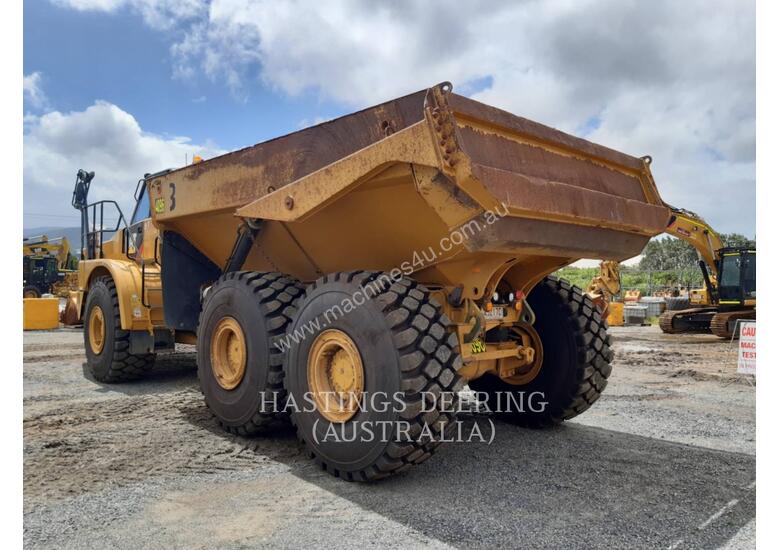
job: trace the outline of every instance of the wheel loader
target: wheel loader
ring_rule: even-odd
[[[597,401],[607,385],[613,355],[605,323],[590,298],[579,289],[549,274],[581,258],[627,259],[640,253],[649,239],[665,230],[672,213],[660,198],[650,170],[650,159],[627,155],[453,93],[450,83],[442,84],[275,139],[177,169],[145,175],[138,183],[134,213],[106,231],[102,215],[119,207],[112,200],[88,204],[87,193],[94,174],[80,171],[72,203],[82,211],[84,261],[79,264],[78,315],[83,319],[88,368],[99,382],[120,382],[141,376],[152,367],[156,353],[180,343],[196,344],[199,381],[206,405],[227,431],[244,436],[263,432],[276,421],[289,419],[317,463],[332,474],[351,481],[376,480],[427,460],[456,423],[456,411],[446,404],[468,383],[496,415],[519,426],[546,428],[581,414]],[[522,407],[523,396],[540,398],[536,406]]]
[[[691,308],[665,311],[658,320],[663,332],[671,334],[682,333],[711,333],[723,338],[732,338],[738,321],[756,319],[756,247],[726,247],[718,234],[698,215],[689,211],[673,208],[666,232],[693,245],[697,252],[705,285],[704,289],[697,289],[691,293]]]

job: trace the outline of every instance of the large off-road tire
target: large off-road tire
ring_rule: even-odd
[[[121,329],[118,294],[112,277],[98,277],[90,286],[84,311],[84,337],[88,368],[96,380],[107,383],[122,382],[137,379],[143,376],[153,367],[155,360],[155,353],[139,354],[129,353],[130,341],[130,332]]]
[[[376,272],[354,272],[329,274],[312,284],[300,302],[289,333],[299,341],[291,346],[285,366],[285,383],[290,399],[299,405],[289,412],[299,436],[319,465],[333,475],[352,481],[374,480],[402,471],[429,458],[455,417],[454,407],[442,405],[446,399],[456,399],[465,382],[456,372],[461,366],[456,337],[447,329],[450,322],[424,287],[409,279],[393,282],[387,275]],[[347,358],[346,369],[350,374],[338,391],[349,389],[361,397],[360,406],[350,415],[333,421],[327,408],[306,406],[306,394],[314,390],[309,372],[323,373],[326,386],[334,370],[338,354]],[[339,435],[336,439],[325,437],[331,429]],[[356,308],[347,310],[345,300],[355,304]],[[332,310],[335,306],[342,307],[343,316]],[[382,410],[389,400],[389,410]]]
[[[535,328],[541,340],[543,351],[543,362],[538,375],[526,385],[513,385],[489,374],[468,383],[472,390],[487,393],[488,407],[506,421],[530,428],[550,427],[581,414],[597,401],[605,388],[611,371],[610,363],[613,358],[606,324],[592,302],[580,289],[557,277],[549,276],[537,285],[529,295],[528,301],[536,316]]]
[[[304,292],[301,284],[284,274],[241,271],[226,274],[219,278],[207,292],[200,317],[197,338],[197,356],[199,381],[207,405],[227,431],[240,435],[250,435],[264,430],[285,418],[283,378],[283,351],[275,345],[284,335],[294,311],[294,302]]]
[[[23,288],[23,298],[40,298],[41,294],[38,288],[32,285],[28,285]]]

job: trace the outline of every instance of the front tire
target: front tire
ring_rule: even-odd
[[[535,428],[550,427],[581,414],[597,401],[606,387],[613,357],[606,324],[592,302],[579,288],[550,275],[537,285],[529,295],[528,301],[536,316],[535,328],[541,340],[543,351],[543,363],[538,375],[530,382],[522,386],[510,384],[490,375],[486,375],[469,383],[470,389],[487,394],[489,408],[506,421],[526,427]]]
[[[452,398],[462,389],[464,382],[457,372],[461,365],[456,336],[448,330],[449,321],[424,287],[409,279],[392,282],[388,276],[378,272],[355,272],[330,274],[310,286],[300,304],[289,334],[299,339],[290,349],[285,367],[285,385],[296,407],[290,413],[299,436],[319,465],[333,475],[349,480],[370,481],[403,471],[428,459],[441,441],[441,435],[455,418],[453,409],[442,405],[445,394]],[[347,401],[346,414],[334,407],[329,410],[322,408],[315,398],[330,389],[342,396],[354,397],[355,401]],[[356,307],[347,309],[345,300],[352,300]],[[307,394],[317,405],[307,407]],[[337,439],[329,438],[328,433],[337,433]],[[343,308],[343,315],[338,315],[336,307]],[[350,408],[349,402],[362,405]]]
[[[23,298],[40,298],[41,294],[37,287],[31,285],[23,288]]]
[[[154,366],[155,354],[133,354],[129,353],[130,341],[130,332],[121,329],[118,294],[112,277],[100,277],[93,282],[89,290],[85,307],[84,337],[88,368],[96,380],[106,383],[124,382],[141,378]]]

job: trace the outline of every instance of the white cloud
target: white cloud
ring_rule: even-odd
[[[82,11],[90,11],[113,12],[124,8],[128,8],[141,15],[146,23],[156,29],[167,29],[180,21],[203,16],[207,10],[208,4],[205,0],[51,0],[54,4]]]
[[[113,199],[120,203],[126,216],[131,215],[133,195],[137,181],[146,173],[183,166],[186,154],[190,160],[195,153],[207,159],[223,152],[212,144],[194,144],[186,137],[167,137],[144,132],[133,116],[115,105],[99,101],[83,111],[64,113],[53,111],[40,116],[28,115],[25,119],[24,148],[24,209],[26,213],[52,213],[77,219],[77,215],[70,202],[76,171],[80,168],[97,172],[90,196],[90,200]],[[45,225],[42,219],[29,216],[29,225]],[[60,218],[55,225],[63,222]]]
[[[325,96],[356,106],[361,106],[427,86],[440,80],[451,79],[462,82],[485,74],[480,61],[489,49],[476,29],[466,29],[466,33],[449,34],[453,26],[468,24],[459,12],[477,10],[477,2],[463,2],[456,14],[432,3],[372,4],[356,1],[314,3],[299,1],[284,3],[246,0],[217,0],[211,3],[208,18],[191,28],[184,39],[174,46],[173,51],[179,62],[177,67],[180,74],[190,74],[197,68],[212,78],[225,80],[232,89],[237,90],[258,75],[269,85],[293,96],[309,89],[317,89]]]
[[[40,72],[34,72],[29,75],[24,75],[23,80],[24,99],[30,107],[37,109],[45,107],[48,102],[47,98],[41,87],[42,76]]]
[[[347,0],[326,2],[251,0],[214,0],[207,5],[191,0],[192,10],[171,9],[172,0],[92,0],[97,3],[133,5],[138,12],[165,13],[178,20],[178,32],[171,35],[175,74],[182,79],[200,73],[227,85],[239,99],[245,99],[259,81],[281,93],[294,96],[312,90],[325,98],[356,109],[450,79],[458,90],[471,90],[477,99],[635,155],[652,154],[654,173],[663,197],[675,205],[697,211],[723,232],[755,233],[755,5],[737,0],[704,0],[643,2],[619,0],[574,0],[491,3],[468,0],[456,3],[403,1],[388,3]],[[471,83],[490,76],[488,88],[474,90]],[[82,4],[91,0],[56,0]]]
[[[290,96],[312,89],[327,98],[358,108],[451,79],[457,88],[482,77],[492,76],[492,84],[472,97],[635,155],[651,154],[655,160],[653,167],[662,195],[673,204],[699,211],[719,230],[755,233],[755,7],[740,1],[636,2],[609,0],[505,3],[486,9],[484,2],[466,1],[453,5],[434,2],[367,3],[362,1],[277,3],[261,0],[213,0],[207,17],[195,24],[173,48],[179,74],[185,75],[200,70],[215,80],[225,80],[232,90],[246,90],[256,78]]]
[[[126,0],[53,0],[53,3],[82,11],[92,10],[93,11],[104,11],[109,12],[117,9],[126,3]]]

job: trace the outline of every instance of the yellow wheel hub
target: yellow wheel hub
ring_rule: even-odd
[[[337,329],[328,329],[319,334],[313,343],[308,355],[307,368],[308,386],[319,412],[328,420],[335,423],[344,423],[353,417],[360,407],[364,385],[364,371],[361,357],[355,344],[347,334]]]
[[[511,329],[514,338],[519,341],[525,346],[534,348],[534,359],[532,363],[521,368],[519,372],[512,376],[506,377],[502,377],[502,381],[515,385],[524,385],[528,384],[534,380],[540,372],[543,361],[543,348],[540,337],[534,327],[525,323],[519,323]]]
[[[101,307],[96,305],[91,311],[89,315],[88,328],[89,341],[91,350],[95,355],[99,355],[102,351],[105,343],[106,332],[104,315]]]
[[[231,390],[237,387],[242,380],[246,371],[246,361],[247,356],[245,336],[241,327],[235,318],[226,316],[219,321],[212,335],[210,354],[212,371],[219,385],[226,390]]]

